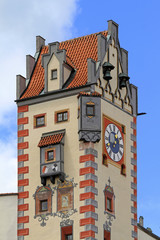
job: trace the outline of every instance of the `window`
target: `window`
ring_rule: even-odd
[[[105,211],[112,214],[113,216],[114,214],[114,201],[115,197],[114,194],[113,189],[110,185],[106,185],[104,192],[105,198]]]
[[[45,121],[44,116],[40,116],[42,117],[37,117],[36,120],[36,127],[44,126],[45,125]]]
[[[74,235],[70,234],[65,236],[65,240],[73,240],[73,236]]]
[[[60,122],[68,121],[69,117],[69,113],[68,110],[63,110],[65,111],[56,112],[55,115],[55,122],[59,123]]]
[[[112,199],[111,199],[107,197],[107,210],[112,211]]]
[[[45,114],[38,114],[40,115],[35,115],[34,118],[34,128],[37,128],[45,126]]]
[[[46,200],[41,200],[40,203],[40,211],[43,212],[48,210],[48,201]]]
[[[68,113],[66,112],[62,112],[64,113],[58,113],[57,116],[57,122],[67,121],[68,119]]]
[[[73,234],[72,225],[70,226],[66,226],[61,228],[61,240],[73,240]]]
[[[90,102],[86,104],[86,114],[88,117],[92,117],[95,116],[95,104],[91,102]]]
[[[50,151],[48,151],[47,158],[48,161],[50,161],[54,159],[54,151],[52,150]]]
[[[51,214],[52,210],[52,206],[51,208],[52,202],[52,191],[50,187],[45,186],[44,188],[44,186],[39,188],[38,188],[35,194],[34,193],[35,203],[35,216],[38,216],[42,214],[42,213],[45,214]]]
[[[51,70],[51,78],[52,80],[57,79],[57,69],[53,70]]]
[[[50,162],[55,161],[56,157],[56,153],[55,148],[48,148],[46,149],[45,150],[45,163],[46,163]]]

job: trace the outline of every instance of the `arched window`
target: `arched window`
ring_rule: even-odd
[[[35,216],[41,216],[39,215],[45,214],[47,215],[52,213],[52,191],[50,187],[48,186],[41,186],[43,187],[39,187],[36,191],[34,195],[35,201]]]
[[[104,192],[105,198],[105,212],[111,213],[113,216],[115,212],[115,197],[113,189],[110,185],[106,185],[105,188]]]

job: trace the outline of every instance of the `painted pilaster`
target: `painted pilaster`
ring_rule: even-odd
[[[29,229],[25,227],[25,223],[29,223],[29,216],[25,216],[27,215],[23,213],[29,210],[29,205],[25,203],[25,199],[29,197],[29,192],[25,190],[25,186],[29,186],[29,179],[25,177],[25,174],[29,173],[29,168],[28,166],[24,166],[24,162],[29,160],[29,155],[25,153],[25,149],[29,149],[29,144],[26,140],[25,142],[25,137],[29,136],[29,131],[28,129],[24,129],[24,125],[28,124],[28,117],[24,117],[24,113],[29,111],[28,106],[29,105],[25,105],[25,106],[18,107],[18,221],[17,219],[18,226],[18,230],[17,234],[18,236],[18,240],[24,240],[24,236],[29,235]]]
[[[136,133],[136,117],[133,117],[133,121],[131,123],[131,128],[133,133],[132,133],[130,137],[133,143],[131,147],[131,151],[133,155],[133,157],[131,159],[131,163],[133,167],[132,168],[131,173],[132,179],[131,186],[132,192],[131,196],[131,200],[133,203],[131,207],[131,212],[133,215],[132,219],[131,220],[131,224],[133,225],[132,236],[133,239],[136,240],[138,239],[137,228],[137,150]]]
[[[95,196],[98,195],[98,190],[96,186],[97,182],[97,178],[96,173],[98,166],[96,162],[95,161],[95,157],[97,157],[97,151],[92,148],[89,147],[85,149],[85,154],[81,156],[79,160],[82,166],[82,168],[80,168],[80,175],[82,179],[79,184],[80,188],[84,188],[84,193],[80,193],[80,201],[84,201],[84,205],[80,207],[80,214],[84,213],[85,218],[80,219],[80,227],[84,226],[84,230],[80,232],[80,239],[91,240],[96,240],[95,235],[98,231],[98,227],[96,226],[96,222],[98,219],[98,213],[97,215],[96,210],[98,207],[98,203],[95,199]]]

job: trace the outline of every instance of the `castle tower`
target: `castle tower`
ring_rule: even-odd
[[[52,239],[59,240],[83,239],[88,240],[98,240],[137,239],[137,164],[136,141],[137,93],[137,88],[129,82],[128,71],[128,52],[120,47],[118,36],[118,24],[112,21],[108,21],[108,31],[101,32],[59,43],[55,42],[45,45],[45,40],[39,35],[36,39],[36,51],[35,58],[27,54],[26,61],[26,78],[17,74],[17,98],[16,102],[18,107],[18,240],[48,240]]]

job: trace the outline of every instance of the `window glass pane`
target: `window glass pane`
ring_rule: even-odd
[[[65,240],[73,240],[73,235],[71,233],[70,235],[66,235],[65,238]]]
[[[52,150],[50,151],[48,151],[48,156],[47,160],[53,160],[54,158],[54,151]]]
[[[36,120],[36,126],[43,126],[45,124],[44,120],[44,116],[40,117],[37,117]]]
[[[107,198],[107,209],[110,210],[111,210],[111,199]]]
[[[87,109],[87,116],[94,116],[94,107],[96,106],[92,105],[88,105],[85,107],[87,107],[86,111]]]
[[[65,112],[64,111],[63,116],[64,121],[68,119],[68,114],[69,113]]]
[[[62,113],[58,113],[57,116],[57,118],[58,122],[62,121]]]
[[[58,78],[57,77],[57,70],[52,70],[51,74],[51,78],[54,79]]]
[[[45,200],[40,202],[41,206],[41,211],[47,211],[48,209],[48,202],[49,201]]]

